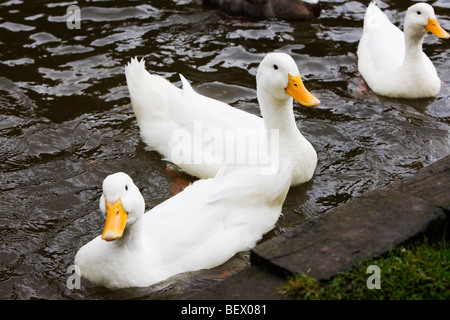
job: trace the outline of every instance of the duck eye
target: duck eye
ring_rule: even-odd
[[[125,185],[125,190],[128,191],[128,185]]]
[[[417,11],[417,14],[420,15],[421,15],[421,11]]]
[[[278,70],[278,66],[277,65],[273,65],[273,68],[276,70]]]

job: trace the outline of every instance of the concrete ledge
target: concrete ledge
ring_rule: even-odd
[[[183,295],[178,299],[286,299],[277,292],[285,280],[285,276],[308,271],[310,275],[319,279],[329,279],[341,271],[347,270],[362,260],[386,254],[392,248],[424,236],[432,237],[437,236],[442,237],[448,223],[450,208],[450,155],[422,169],[410,178],[402,180],[385,187],[381,187],[353,199],[329,212],[320,218],[298,227],[290,232],[278,236],[255,247],[251,252],[251,267],[244,270],[200,292],[189,295]]]
[[[445,217],[443,210],[429,202],[394,190],[390,188],[379,188],[355,199],[329,212],[326,216],[312,224],[277,237],[258,246],[251,253],[251,261],[253,265],[264,265],[272,271],[281,275],[298,273],[310,271],[310,276],[320,279],[327,279],[365,259],[385,254],[388,250],[430,230],[434,230],[444,225]]]
[[[392,188],[400,192],[412,195],[430,202],[437,206],[442,208],[446,213],[448,218],[450,213],[450,155],[420,170],[414,175],[407,179],[401,180],[391,185]]]

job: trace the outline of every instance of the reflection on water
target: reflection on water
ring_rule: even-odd
[[[0,180],[2,211],[0,218],[0,299],[117,298],[169,298],[185,291],[200,288],[229,274],[248,264],[248,253],[241,253],[222,267],[179,276],[155,288],[121,290],[113,292],[83,281],[81,289],[71,291],[66,287],[67,267],[71,265],[76,251],[100,232],[103,220],[97,209],[102,179],[112,172],[124,171],[133,177],[143,194],[149,209],[170,197],[171,179],[159,154],[145,151],[130,104],[124,74],[124,66],[133,56],[146,57],[146,67],[178,84],[181,72],[199,92],[219,99],[246,111],[259,114],[255,88],[256,69],[265,53],[277,50],[291,54],[296,61],[306,85],[323,102],[317,109],[296,106],[295,115],[299,127],[318,151],[319,161],[314,180],[290,190],[278,226],[266,238],[291,229],[364,192],[404,177],[450,153],[450,128],[448,43],[430,35],[425,38],[424,49],[434,63],[444,83],[442,91],[436,98],[410,101],[387,99],[363,91],[356,66],[356,48],[360,36],[366,1],[322,1],[322,17],[313,21],[291,22],[272,20],[258,20],[230,15],[203,6],[200,0],[156,1],[80,1],[81,14],[80,29],[68,29],[66,25],[68,1],[32,1],[11,0],[0,3],[2,14],[0,21]],[[406,4],[402,1],[387,1],[381,5],[397,25],[402,25]],[[433,1],[440,24],[450,30],[450,8],[446,0]]]

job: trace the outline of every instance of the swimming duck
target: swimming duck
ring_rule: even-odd
[[[305,20],[319,17],[321,12],[321,8],[319,0],[204,0],[204,3],[217,7],[229,12],[237,14],[246,15],[258,18],[276,18],[290,20]]]
[[[102,234],[80,248],[75,257],[75,264],[80,268],[82,277],[111,289],[134,287],[146,287],[166,279],[176,274],[215,267],[225,262],[238,252],[251,249],[262,236],[273,228],[281,213],[281,209],[290,185],[292,170],[292,162],[284,161],[275,175],[262,175],[257,168],[244,168],[224,175],[222,170],[215,178],[196,181],[181,192],[145,213],[145,204],[142,194],[127,174],[120,172],[107,176],[103,183],[103,193],[100,198],[100,209],[106,220]]]
[[[433,64],[422,50],[422,43],[425,36],[428,31],[441,38],[449,38],[449,34],[440,26],[436,18],[433,7],[425,3],[417,3],[408,8],[405,17],[403,32],[390,22],[387,16],[372,2],[367,9],[364,20],[363,33],[359,43],[357,52],[358,58],[358,69],[367,84],[375,93],[385,96],[399,98],[421,98],[435,96],[440,90],[441,82]]]
[[[187,173],[195,177],[202,178],[214,177],[222,165],[226,164],[225,172],[247,165],[265,166],[268,175],[281,159],[292,158],[294,162],[292,185],[296,185],[310,180],[313,176],[317,163],[317,153],[309,141],[302,135],[297,127],[293,111],[293,97],[304,106],[316,106],[321,102],[305,88],[295,61],[286,53],[269,53],[260,64],[256,76],[258,101],[263,118],[246,112],[214,99],[201,95],[194,91],[187,80],[180,74],[183,89],[178,88],[160,76],[148,73],[145,67],[145,61],[134,58],[124,67],[132,105],[140,130],[140,134],[148,149],[158,151],[165,159],[174,163]]]

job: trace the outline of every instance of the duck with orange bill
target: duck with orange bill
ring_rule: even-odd
[[[80,248],[75,257],[75,264],[80,268],[81,276],[97,284],[112,289],[135,287],[147,287],[180,273],[212,268],[224,263],[238,252],[251,249],[264,235],[274,227],[281,213],[282,206],[290,186],[292,171],[292,161],[284,160],[274,175],[263,175],[258,168],[241,168],[227,174],[221,171],[213,178],[196,181],[181,192],[145,213],[145,201],[140,191],[129,176],[122,172],[110,175],[103,181],[103,191],[100,201],[100,210],[106,219],[102,234]]]
[[[166,160],[174,163],[185,172],[195,177],[202,178],[214,177],[222,165],[226,164],[225,172],[249,165],[270,167],[284,159],[291,158],[294,163],[292,186],[304,183],[312,178],[317,164],[317,154],[313,146],[302,134],[297,126],[293,109],[293,99],[303,106],[315,107],[321,102],[306,89],[296,64],[292,57],[284,53],[271,53],[266,55],[260,64],[256,76],[257,96],[262,117],[244,111],[215,99],[200,94],[193,90],[188,81],[180,75],[183,88],[178,88],[162,77],[148,72],[145,68],[145,60],[132,59],[125,69],[126,77],[132,105],[140,130],[141,137],[149,150],[158,151]],[[248,141],[244,147],[238,150],[235,141]]]
[[[441,86],[441,81],[433,64],[426,54],[422,50],[422,45],[425,35],[429,32],[440,38],[448,39],[450,35],[439,25],[433,7],[426,3],[417,3],[407,9],[404,21],[404,32],[391,23],[386,15],[372,2],[368,7],[364,18],[363,33],[359,43],[357,52],[358,58],[358,69],[368,86],[377,94],[395,98],[420,98],[433,97],[439,93]]]

